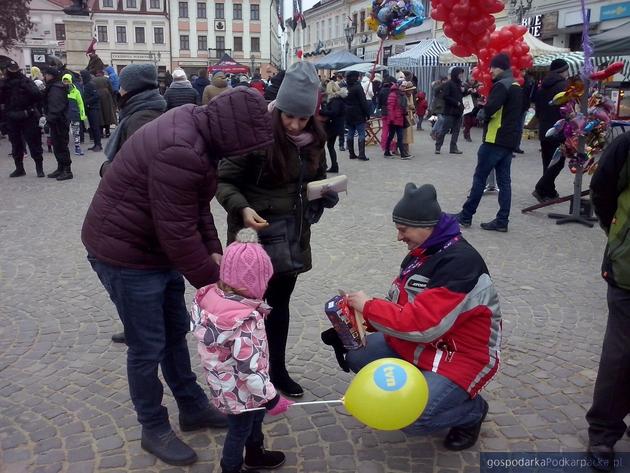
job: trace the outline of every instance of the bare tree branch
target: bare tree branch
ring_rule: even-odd
[[[0,49],[7,51],[11,49],[17,43],[23,41],[33,26],[30,20],[30,12],[29,7],[31,0],[0,0]]]

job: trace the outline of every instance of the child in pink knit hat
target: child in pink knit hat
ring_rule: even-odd
[[[228,415],[228,432],[225,440],[221,462],[222,473],[236,473],[260,469],[273,469],[282,465],[286,458],[282,452],[264,450],[262,424],[266,410],[273,416],[285,412],[292,402],[279,395],[270,380],[268,370],[268,350],[264,319],[270,309],[262,300],[273,271],[271,260],[259,242],[256,232],[250,229],[242,229],[237,235],[236,240],[226,248],[221,262],[219,282],[199,289],[195,295],[191,313],[194,335],[198,340],[198,350],[212,395],[212,403],[220,410]],[[265,409],[243,412],[247,410],[260,407]]]

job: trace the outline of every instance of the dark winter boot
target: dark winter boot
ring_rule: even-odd
[[[58,163],[57,168],[56,170],[51,173],[50,173],[46,176],[49,178],[54,178],[56,179],[62,172],[64,168],[61,164]]]
[[[256,447],[246,446],[244,462],[244,469],[247,471],[254,469],[277,469],[285,463],[285,454],[279,451],[267,451],[261,446]]]
[[[197,461],[197,456],[194,450],[176,436],[175,432],[169,428],[169,430],[163,433],[159,433],[143,428],[141,439],[141,448],[154,455],[167,464],[178,466],[184,466],[192,464]]]
[[[43,169],[43,160],[41,159],[37,159],[39,160],[35,160],[35,162],[37,177],[40,178],[45,177],[45,175]]]
[[[331,328],[321,333],[321,338],[323,342],[327,345],[332,346],[338,363],[342,370],[346,372],[350,371],[349,367],[345,358],[347,351],[337,333],[334,328]]]
[[[19,177],[26,175],[26,173],[23,164],[23,159],[19,159],[14,158],[15,168],[15,169],[9,176],[10,178]]]
[[[62,181],[73,179],[73,175],[71,171],[71,167],[72,166],[68,165],[63,167],[61,174],[55,180]]]
[[[270,371],[270,379],[275,388],[290,397],[303,397],[304,392],[302,387],[290,377],[286,368],[275,369],[271,368]]]
[[[357,159],[357,155],[355,153],[354,144],[354,140],[350,141],[349,139],[347,142],[347,149],[349,153],[349,159]]]
[[[368,161],[369,159],[366,155],[365,150],[366,144],[365,140],[360,139],[358,142],[359,154],[358,159],[364,161]]]

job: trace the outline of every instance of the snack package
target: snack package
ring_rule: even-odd
[[[359,348],[365,346],[365,339],[366,335],[363,317],[361,313],[348,306],[346,296],[340,296],[332,297],[325,305],[325,312],[342,342],[344,346],[347,350],[354,350]]]

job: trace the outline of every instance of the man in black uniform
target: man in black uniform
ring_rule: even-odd
[[[46,82],[46,95],[44,106],[46,120],[50,130],[54,154],[58,164],[57,169],[52,173],[48,174],[48,178],[55,178],[60,181],[72,179],[73,175],[71,171],[71,160],[68,146],[69,142],[69,111],[68,90],[61,80],[63,72],[57,66],[48,66],[44,71]]]
[[[16,169],[11,173],[9,177],[20,177],[26,174],[23,164],[23,159],[26,151],[25,142],[29,148],[36,165],[37,177],[44,177],[43,166],[43,153],[41,141],[41,130],[39,126],[40,113],[39,108],[42,98],[41,94],[35,83],[21,72],[18,64],[14,61],[10,61],[7,67],[6,78],[0,88],[0,104],[5,127],[12,145],[12,151]]]

